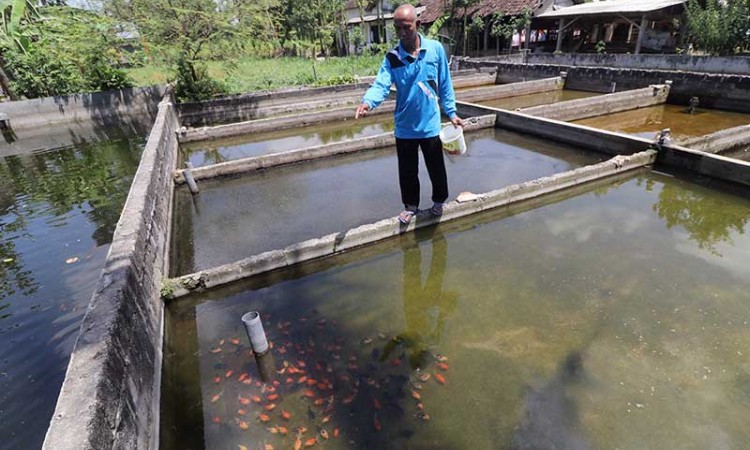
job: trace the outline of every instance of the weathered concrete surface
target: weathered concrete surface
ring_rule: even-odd
[[[495,85],[487,87],[481,87],[464,91],[460,91],[455,93],[457,100],[467,102],[504,98],[544,92],[554,90],[563,89],[564,85],[564,81],[560,76],[539,80],[513,83],[502,85]]]
[[[358,103],[375,78],[366,77],[359,79],[358,83],[315,88],[301,87],[249,93],[222,97],[202,102],[188,102],[177,104],[181,124],[187,127],[196,127],[247,121],[269,117],[287,113],[316,110]],[[483,72],[476,69],[469,69],[452,73],[454,88],[495,83],[495,73]]]
[[[709,153],[720,154],[733,151],[741,148],[750,147],[750,125],[746,125],[722,130],[706,135],[682,141],[680,144],[685,147]]]
[[[746,186],[750,186],[750,162],[707,153],[678,146],[664,146],[659,152],[657,163],[668,166],[691,171],[695,173],[740,184]]]
[[[526,55],[524,62],[530,64],[552,64],[561,65],[645,69],[715,73],[722,74],[732,74],[745,75],[750,74],[750,57],[740,57],[696,56],[692,55],[614,54],[566,53],[557,55],[551,54],[532,54]]]
[[[581,119],[666,103],[669,92],[669,85],[656,85],[646,88],[587,98],[567,101],[521,109],[521,113],[558,120],[569,121]]]
[[[492,73],[477,73],[465,76],[452,76],[452,82],[454,89],[466,88],[478,86],[483,86],[493,84],[495,83],[496,75],[493,71]]]
[[[215,139],[253,133],[258,133],[304,126],[349,118],[354,116],[355,108],[347,107],[311,114],[302,114],[255,120],[201,128],[189,129],[179,136],[179,142],[189,142],[201,140]],[[368,114],[372,115],[394,112],[395,107],[395,101],[386,101]]]
[[[420,213],[407,227],[399,223],[396,217],[365,225],[340,233],[333,233],[317,239],[308,240],[282,249],[267,252],[236,262],[176,278],[168,281],[170,298],[178,298],[186,295],[195,290],[215,287],[265,272],[286,267],[306,261],[331,255],[386,239],[409,231],[473,214],[490,209],[508,205],[531,199],[578,185],[638,168],[653,163],[656,157],[656,151],[648,151],[636,155],[626,156],[618,156],[605,162],[534,180],[476,196],[472,201],[461,203],[454,201],[447,203],[442,217],[434,217],[427,213]]]
[[[496,126],[524,133],[533,135],[610,155],[623,155],[644,151],[652,147],[652,141],[625,134],[612,132],[556,120],[533,116],[523,113],[488,107],[482,105],[459,102],[458,108],[468,114],[477,115],[495,113],[497,117]]]
[[[360,82],[360,83],[314,88],[302,87],[249,93],[223,97],[208,101],[179,103],[178,108],[181,124],[189,127],[206,126],[218,123],[225,123],[251,120],[257,117],[257,111],[264,108],[286,104],[305,103],[325,96],[327,98],[361,96],[368,87],[370,83]]]
[[[158,447],[160,383],[162,359],[163,303],[160,298],[161,279],[168,270],[166,257],[170,230],[173,186],[171,175],[176,163],[177,143],[174,131],[179,124],[169,93],[158,106],[159,111],[115,233],[102,273],[90,303],[72,354],[58,402],[43,447],[50,450],[73,449],[150,449]]]
[[[256,170],[345,154],[387,147],[395,146],[395,137],[393,131],[373,136],[326,144],[295,150],[241,159],[198,168],[191,170],[195,181],[243,173]],[[491,114],[466,120],[465,131],[470,131],[494,127],[496,119],[495,115]],[[185,183],[184,170],[180,169],[174,172],[174,179],[177,184]]]
[[[458,103],[459,108],[474,115],[478,115],[495,112],[497,117],[496,126],[534,135],[607,154],[631,154],[658,147],[653,141],[637,137],[559,121],[474,104]],[[659,149],[658,163],[691,171],[697,174],[750,186],[750,163],[730,158],[690,149],[676,145],[662,145]]]
[[[469,61],[464,64],[470,67],[479,67],[498,70],[497,83],[508,83],[547,78],[559,75],[561,71],[567,72],[565,87],[569,89],[597,92],[612,92],[613,84],[617,91],[636,89],[651,85],[662,84],[667,80],[673,81],[670,91],[669,102],[679,104],[687,105],[691,97],[698,95],[701,107],[750,113],[750,74],[742,75],[728,75],[693,72],[679,72],[660,70],[632,69],[597,67],[578,67],[565,65],[541,64],[517,64],[481,61]]]
[[[165,86],[153,86],[146,88],[138,88],[26,100],[0,103],[0,114],[5,114],[10,121],[11,131],[3,134],[5,143],[0,143],[0,157],[70,146],[92,141],[106,140],[118,135],[129,134],[146,134],[150,128],[157,113],[157,106],[165,91]]]

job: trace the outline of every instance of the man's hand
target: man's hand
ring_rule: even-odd
[[[459,126],[463,128],[465,126],[464,122],[460,117],[456,116],[451,119],[451,123],[452,123],[454,127],[459,127]]]
[[[355,119],[366,116],[367,114],[370,110],[370,106],[366,103],[361,103],[357,108],[355,114]]]

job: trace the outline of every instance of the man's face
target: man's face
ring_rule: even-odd
[[[420,21],[407,18],[395,17],[394,20],[394,27],[399,38],[403,42],[411,44],[415,42],[417,38]]]

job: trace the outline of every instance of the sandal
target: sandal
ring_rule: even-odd
[[[405,210],[401,212],[398,216],[398,219],[402,224],[407,225],[411,222],[412,218],[416,215],[417,211],[409,209],[405,209]]]
[[[443,203],[434,203],[431,209],[430,210],[431,214],[435,216],[441,216],[443,213]]]

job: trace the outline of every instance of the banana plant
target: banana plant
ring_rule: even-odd
[[[21,20],[24,18],[31,19],[40,19],[39,11],[33,1],[29,0],[0,0],[0,39],[7,45],[13,46],[18,50],[26,53],[30,42],[29,38],[22,33],[20,29]]]

